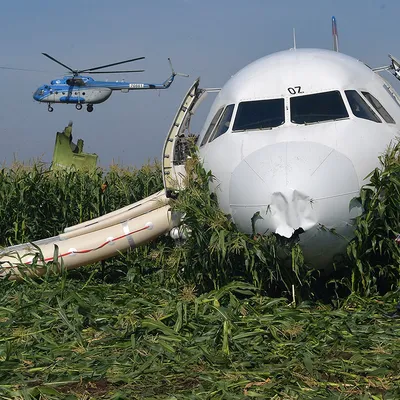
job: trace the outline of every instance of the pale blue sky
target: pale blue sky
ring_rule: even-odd
[[[2,90],[0,101],[0,161],[11,162],[14,157],[23,162],[38,157],[47,162],[51,161],[56,130],[61,130],[71,119],[74,123],[74,140],[81,137],[85,142],[85,151],[98,153],[101,166],[107,166],[114,160],[120,164],[140,166],[149,159],[159,158],[167,132],[180,101],[194,79],[200,75],[202,87],[220,87],[238,70],[254,60],[270,53],[292,47],[292,28],[296,29],[298,47],[332,48],[331,29],[331,16],[335,15],[338,22],[340,51],[362,60],[371,66],[387,65],[389,52],[400,57],[400,41],[398,35],[398,17],[400,13],[400,2],[396,0],[199,0],[70,0],[66,1],[46,0],[16,0],[3,2],[0,17],[0,44],[2,51],[0,65],[49,71],[45,72],[24,72],[0,70],[0,83]],[[180,78],[166,91],[131,92],[127,94],[115,92],[107,102],[95,106],[94,112],[90,114],[83,110],[79,112],[71,105],[54,105],[54,113],[47,113],[47,105],[36,103],[32,97],[34,90],[40,85],[63,75],[64,69],[43,56],[41,52],[46,52],[73,68],[88,68],[129,58],[145,56],[145,60],[130,65],[134,68],[145,68],[145,73],[122,76],[127,80],[161,83],[170,73],[167,57],[171,57],[176,70],[190,74],[190,78]],[[207,112],[205,104],[195,124],[201,126],[201,120]],[[400,83],[394,87],[399,91]]]

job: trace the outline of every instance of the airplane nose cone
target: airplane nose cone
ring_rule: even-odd
[[[358,195],[360,187],[356,171],[350,159],[332,148],[318,143],[302,142],[284,142],[264,147],[252,153],[242,161],[232,173],[229,195],[232,217],[239,229],[249,233],[259,233],[274,232],[289,239],[298,230],[311,233],[308,238],[319,236],[317,231],[335,232],[340,235],[352,232],[352,219],[360,213],[360,207],[352,209],[350,205],[351,200]]]

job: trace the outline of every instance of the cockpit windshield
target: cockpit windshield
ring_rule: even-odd
[[[43,88],[39,88],[35,91],[34,96],[43,96],[44,94],[44,90]]]
[[[329,92],[325,92],[308,95],[292,97],[290,98],[291,116],[291,121],[296,124],[306,124],[339,119],[348,118],[349,116],[344,103],[340,91],[331,91]]]
[[[370,103],[374,108],[380,115],[384,120],[386,122],[391,124],[395,124],[394,120],[388,112],[379,101],[379,100],[370,93],[365,91],[361,91],[364,96]]]
[[[240,102],[238,108],[232,131],[256,130],[269,129],[280,126],[285,122],[284,99],[261,100]]]
[[[207,142],[217,123],[222,113],[224,108],[223,107],[219,109],[218,109],[211,122],[200,145],[201,146],[205,145]]]
[[[381,121],[376,114],[372,109],[356,90],[346,90],[345,93],[350,105],[352,111],[355,116],[359,118],[369,120],[377,123],[381,123]]]
[[[233,113],[234,108],[234,104],[229,104],[225,109],[210,139],[210,142],[226,133],[229,127]]]

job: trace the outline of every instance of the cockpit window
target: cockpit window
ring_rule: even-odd
[[[353,90],[346,90],[345,93],[350,105],[352,111],[355,116],[359,118],[373,121],[381,124],[381,121],[372,109],[361,96],[357,91]]]
[[[281,125],[285,122],[284,103],[284,99],[274,99],[270,100],[247,101],[239,103],[233,127],[233,131],[270,129]]]
[[[373,107],[387,123],[394,124],[395,122],[394,120],[383,106],[379,101],[379,100],[374,97],[371,93],[362,91],[362,93],[365,97],[370,103]]]
[[[210,142],[222,135],[228,130],[231,121],[234,108],[234,104],[231,104],[226,107],[210,139]]]
[[[306,124],[339,119],[346,118],[349,116],[345,106],[341,95],[339,91],[329,91],[331,92],[326,92],[309,95],[290,97],[291,115],[291,121],[296,124]]]
[[[211,134],[221,115],[224,108],[222,107],[217,111],[210,124],[200,145],[201,146],[203,146],[208,140]]]

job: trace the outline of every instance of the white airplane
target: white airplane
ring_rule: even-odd
[[[225,213],[230,214],[238,228],[243,232],[263,234],[273,232],[287,238],[298,238],[306,259],[314,267],[324,267],[338,261],[354,231],[354,219],[362,212],[360,204],[355,200],[369,173],[379,165],[378,157],[400,133],[400,100],[393,87],[377,73],[388,69],[400,80],[400,62],[390,55],[391,65],[373,70],[360,61],[338,52],[336,20],[332,18],[334,51],[318,49],[293,49],[266,56],[248,65],[231,78],[220,91],[211,108],[198,142],[205,169],[211,170],[216,179],[210,186],[217,195],[220,206]]]
[[[4,249],[0,254],[0,277],[19,277],[21,263],[28,267],[34,262],[39,247],[42,254],[38,264],[62,258],[64,268],[74,268],[107,258],[129,248],[141,245],[167,232],[176,237],[182,234],[178,227],[181,217],[170,211],[169,198],[180,189],[187,155],[186,141],[192,115],[209,91],[219,91],[198,139],[199,151],[206,169],[211,170],[216,179],[211,185],[224,212],[231,215],[238,229],[247,233],[275,233],[289,239],[299,240],[307,262],[317,268],[328,267],[344,253],[348,241],[353,237],[355,217],[362,212],[360,204],[355,200],[369,173],[379,165],[378,157],[400,133],[400,98],[388,82],[378,74],[383,71],[390,71],[400,81],[400,62],[392,56],[390,65],[374,69],[349,56],[339,53],[336,23],[333,17],[334,51],[315,49],[293,49],[266,56],[248,65],[231,78],[222,89],[199,89],[199,79],[194,82],[178,109],[165,142],[162,154],[164,190],[141,201],[90,221],[65,229],[64,233],[54,237]],[[45,273],[44,268],[33,273]]]

